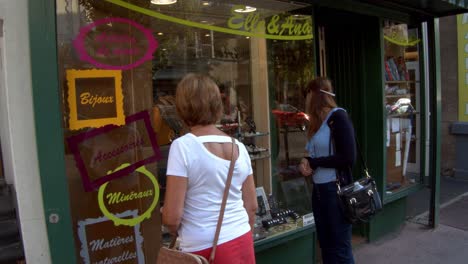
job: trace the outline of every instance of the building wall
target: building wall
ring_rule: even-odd
[[[0,0],[0,18],[3,22],[3,36],[1,40],[1,59],[0,70],[4,78],[0,78],[0,136],[6,180],[13,186],[17,199],[18,214],[25,253],[27,263],[42,264],[51,263],[45,221],[37,154],[32,94],[30,53],[28,23],[28,0]]]
[[[456,16],[451,16],[449,17],[440,18],[440,45],[441,49],[440,53],[441,57],[441,72],[442,94],[442,117],[441,132],[442,138],[441,169],[442,175],[447,175],[452,176],[456,158],[455,136],[450,133],[450,126],[452,122],[458,122],[458,86],[457,33],[457,23]]]

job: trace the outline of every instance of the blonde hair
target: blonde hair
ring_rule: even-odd
[[[191,73],[185,76],[177,85],[175,102],[177,111],[181,119],[190,127],[197,125],[206,125],[215,124],[221,117],[223,109],[222,101],[219,89],[215,82],[209,77],[205,75]]]
[[[323,121],[325,111],[333,108],[338,107],[332,95],[319,91],[322,90],[328,92],[333,93],[333,90],[331,82],[328,78],[324,77],[317,77],[317,78],[308,83],[306,90],[308,95],[312,92],[311,96],[306,96],[306,111],[309,116],[310,123],[308,129],[307,134],[310,139],[313,135],[317,132],[321,125]]]

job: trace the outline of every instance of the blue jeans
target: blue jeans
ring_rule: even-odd
[[[338,203],[337,193],[337,187],[335,182],[328,182],[330,183],[318,184],[314,184],[312,199],[313,211],[317,232],[322,254],[323,264],[354,264],[354,260],[352,252],[351,238],[352,232],[352,225],[346,221]]]

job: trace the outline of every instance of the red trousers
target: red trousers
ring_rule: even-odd
[[[215,259],[213,264],[255,264],[255,258],[253,242],[252,234],[250,231],[245,234],[237,238],[219,245],[217,246],[216,251]],[[212,248],[208,248],[200,251],[190,252],[202,256],[209,260]]]

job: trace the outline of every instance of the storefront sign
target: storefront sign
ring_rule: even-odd
[[[228,28],[191,21],[167,15],[120,0],[103,0],[108,2],[148,16],[186,26],[210,30],[230,34],[253,37],[282,40],[304,40],[313,38],[313,29],[310,16],[308,19],[299,19],[294,16],[289,16],[284,19],[276,15],[269,21],[260,20],[260,17],[255,14],[251,15],[245,15],[239,14],[228,20]],[[266,26],[267,34],[258,31]],[[239,8],[240,6],[234,7]]]
[[[468,12],[467,14],[459,15],[457,17],[458,44],[458,78],[459,82],[458,91],[459,103],[458,120],[461,122],[468,122]]]
[[[125,226],[115,226],[112,221],[105,217],[89,219],[78,222],[78,234],[81,244],[80,256],[85,264],[133,263],[138,264],[144,264],[145,262],[142,248],[143,238],[140,233],[140,225],[138,224],[131,227]],[[119,218],[134,217],[137,215],[137,210],[127,211],[117,215]]]
[[[115,69],[125,70],[134,68],[153,58],[153,54],[158,47],[158,43],[153,36],[151,30],[147,29],[141,25],[131,20],[122,18],[111,17],[98,20],[80,29],[80,33],[74,41],[73,44],[79,55],[81,60],[88,62],[99,68],[108,69]],[[138,32],[129,36],[128,29],[125,31],[118,30],[118,25],[123,25],[126,27],[131,27]],[[140,35],[142,37],[135,37]]]
[[[99,207],[104,215],[109,219],[113,221],[115,225],[135,226],[144,220],[150,218],[152,213],[156,207],[159,199],[159,185],[155,176],[143,166],[136,169],[136,172],[140,173],[148,178],[151,183],[151,185],[146,184],[147,189],[140,191],[112,192],[106,192],[106,188],[109,182],[107,182],[99,187],[98,198]],[[113,213],[108,209],[108,205],[123,205],[127,202],[135,200],[141,200],[144,199],[153,200],[147,210],[140,215],[133,218],[129,218],[127,217],[123,218],[118,215]],[[109,173],[112,173],[118,171],[130,166],[130,164],[124,164]]]
[[[121,125],[125,124],[125,119],[123,107],[123,97],[121,80],[122,75],[120,70],[67,70],[66,74],[68,85],[68,102],[70,110],[69,121],[69,129],[74,130],[90,127],[96,128],[111,124],[116,125]]]
[[[150,122],[148,111],[143,111],[126,118],[124,126],[117,127],[113,125],[109,125],[99,128],[90,130],[67,138],[68,144],[71,151],[74,155],[75,161],[81,175],[86,192],[94,190],[104,183],[127,175],[144,165],[150,163],[155,162],[160,159],[160,154],[155,135]],[[122,163],[129,163],[129,165],[117,170],[114,169]]]
[[[309,16],[291,15],[283,17],[279,15],[274,15],[271,19],[267,20],[261,18],[260,13],[256,12],[245,13],[241,13],[234,11],[236,10],[245,8],[245,6],[237,5],[232,8],[231,13],[232,17],[228,21],[228,27],[232,29],[242,29],[248,32],[255,33],[267,31],[269,35],[284,36],[311,36],[313,31],[311,17]]]

